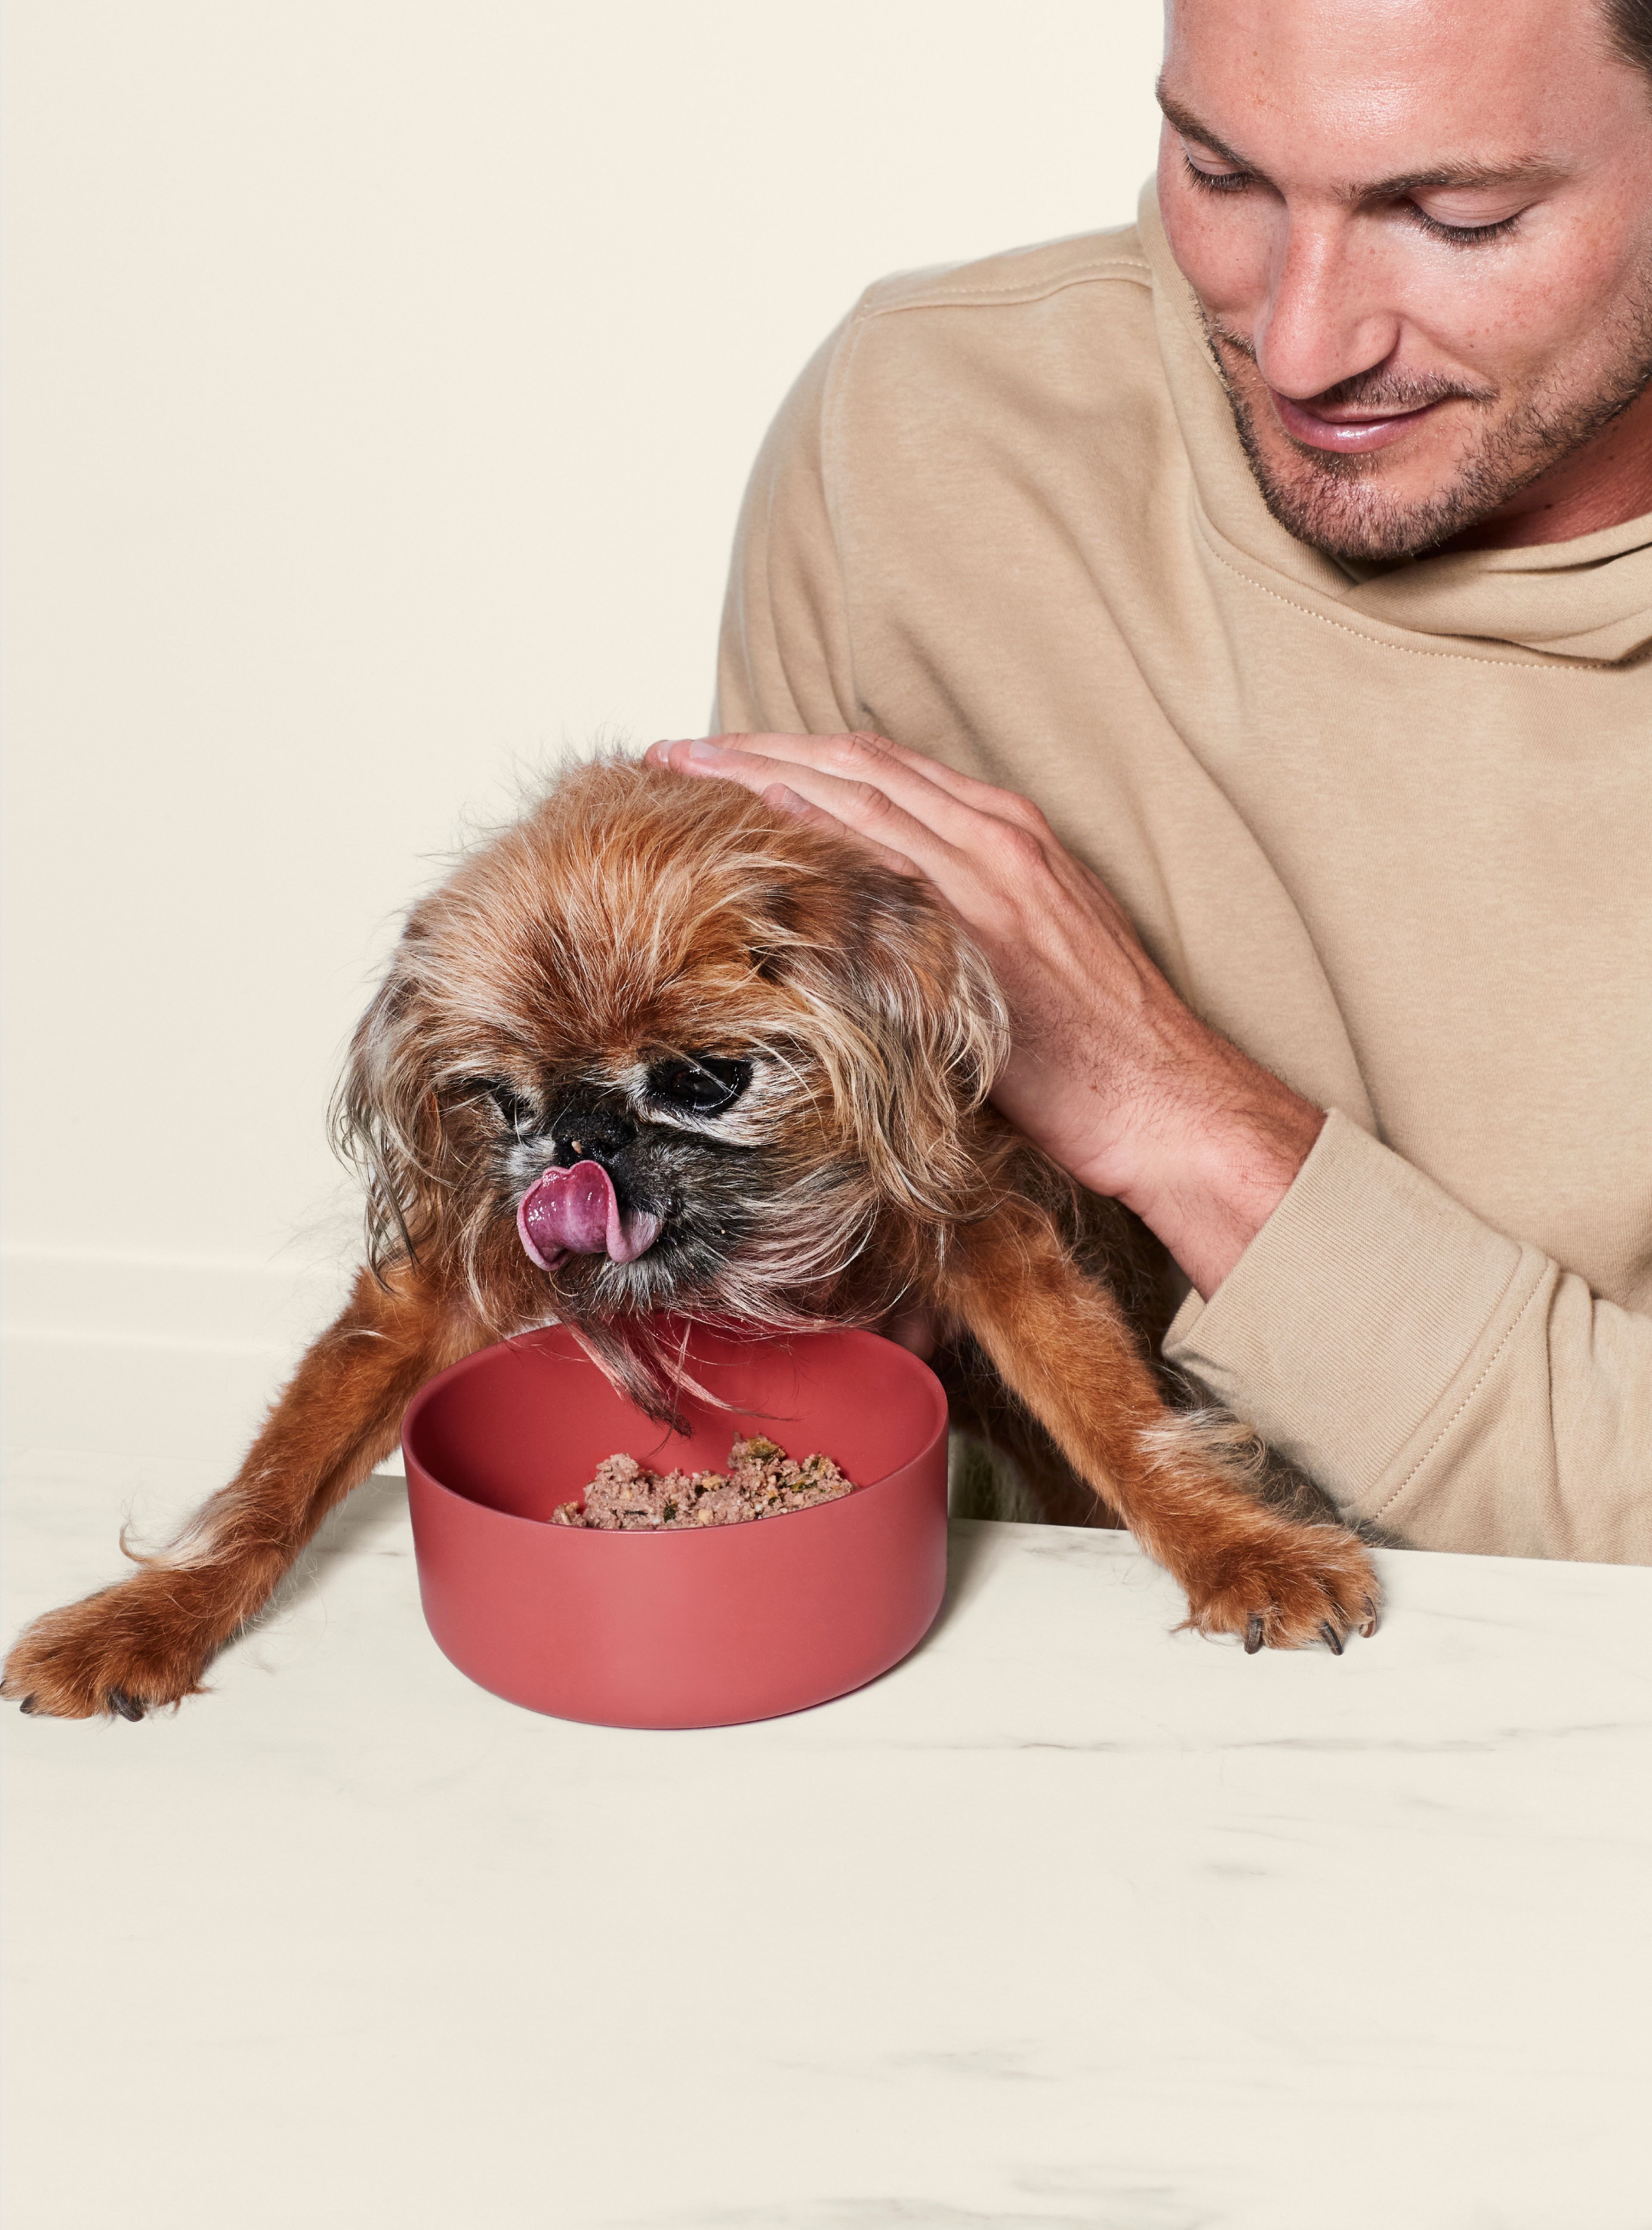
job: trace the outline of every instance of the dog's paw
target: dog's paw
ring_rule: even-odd
[[[199,1690],[208,1653],[192,1628],[180,1629],[176,1604],[144,1574],[42,1616],[24,1630],[6,1657],[0,1696],[17,1703],[25,1713],[62,1718],[114,1716],[137,1721],[157,1705],[174,1705]]]
[[[1263,1647],[1288,1648],[1323,1646],[1340,1655],[1346,1638],[1355,1630],[1366,1636],[1376,1633],[1382,1600],[1379,1582],[1366,1550],[1352,1535],[1337,1526],[1273,1524],[1212,1557],[1186,1582],[1190,1615],[1185,1624],[1205,1634],[1236,1634],[1250,1654]]]

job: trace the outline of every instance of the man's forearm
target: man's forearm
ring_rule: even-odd
[[[1143,1112],[1136,1172],[1122,1185],[1106,1185],[1159,1236],[1203,1299],[1210,1299],[1289,1191],[1325,1124],[1325,1113],[1212,1034],[1205,1032],[1210,1048],[1198,1066],[1166,1082],[1175,1119],[1154,1121],[1150,1107]],[[1081,1170],[1081,1182],[1096,1183]]]

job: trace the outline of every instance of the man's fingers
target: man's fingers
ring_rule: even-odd
[[[901,873],[919,873],[1003,964],[1025,938],[1029,915],[1046,923],[1070,904],[1099,917],[1115,938],[1134,950],[1138,941],[1118,903],[1096,877],[1061,847],[1036,808],[871,736],[808,737],[765,733],[685,740],[652,746],[650,759],[683,772],[731,778],[765,796],[776,782]]]
[[[760,792],[763,802],[809,826],[814,826],[831,835],[854,841],[890,870],[911,879],[922,873],[910,858],[852,829],[831,814],[812,804],[787,784],[771,783]]]
[[[718,737],[652,746],[647,756],[655,762],[695,771],[695,741],[868,783],[884,790],[956,847],[967,843],[947,805],[1000,821],[1042,837],[1050,834],[1045,816],[1028,799],[959,773],[941,762],[870,732],[826,735],[731,732]]]
[[[958,771],[943,763],[892,739],[859,732],[852,736],[822,739],[826,742],[856,747],[895,761],[960,804],[1042,836],[1050,835],[1049,825],[1041,809],[1028,798]]]
[[[688,773],[729,776],[759,791],[777,775],[808,802],[828,813],[864,841],[884,846],[910,860],[961,918],[992,944],[1034,892],[1053,897],[1067,855],[1024,816],[1007,817],[967,804],[927,778],[928,761],[909,765],[873,738],[743,737],[696,739],[656,747],[656,761]]]
[[[680,771],[736,780],[761,796],[778,783],[842,826],[843,830],[876,851],[904,860],[907,873],[915,868],[930,878],[948,896],[948,884],[959,880],[960,854],[931,823],[873,783],[822,770],[811,764],[754,754],[710,738],[668,745],[664,763]]]

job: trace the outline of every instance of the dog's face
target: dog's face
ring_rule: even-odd
[[[829,1315],[884,1305],[903,1237],[975,1211],[981,1170],[970,1128],[1002,1053],[1004,1015],[985,968],[926,887],[775,813],[736,786],[610,762],[567,775],[532,813],[472,857],[412,915],[389,976],[358,1032],[343,1103],[346,1127],[373,1168],[380,1255],[407,1247],[443,1260],[499,1327],[554,1315],[595,1331],[664,1310],[783,1325]]]

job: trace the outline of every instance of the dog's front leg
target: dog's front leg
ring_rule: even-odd
[[[1375,1631],[1380,1587],[1364,1548],[1340,1525],[1299,1521],[1266,1506],[1251,1489],[1260,1469],[1260,1445],[1230,1421],[1180,1415],[1164,1406],[1152,1371],[1114,1297],[1076,1266],[1052,1222],[1028,1204],[1010,1202],[993,1216],[961,1232],[948,1270],[943,1301],[965,1324],[1004,1381],[1050,1433],[1070,1463],[1185,1589],[1196,1629],[1240,1635],[1248,1649],[1326,1643],[1338,1651],[1349,1630]]]
[[[401,1268],[383,1286],[363,1270],[347,1308],[307,1351],[234,1480],[203,1505],[170,1548],[139,1561],[136,1575],[34,1621],[7,1656],[0,1693],[44,1716],[83,1717],[117,1712],[131,1719],[198,1691],[207,1662],[265,1603],[325,1516],[393,1447],[405,1405],[423,1382],[486,1337],[461,1309],[415,1271]]]

